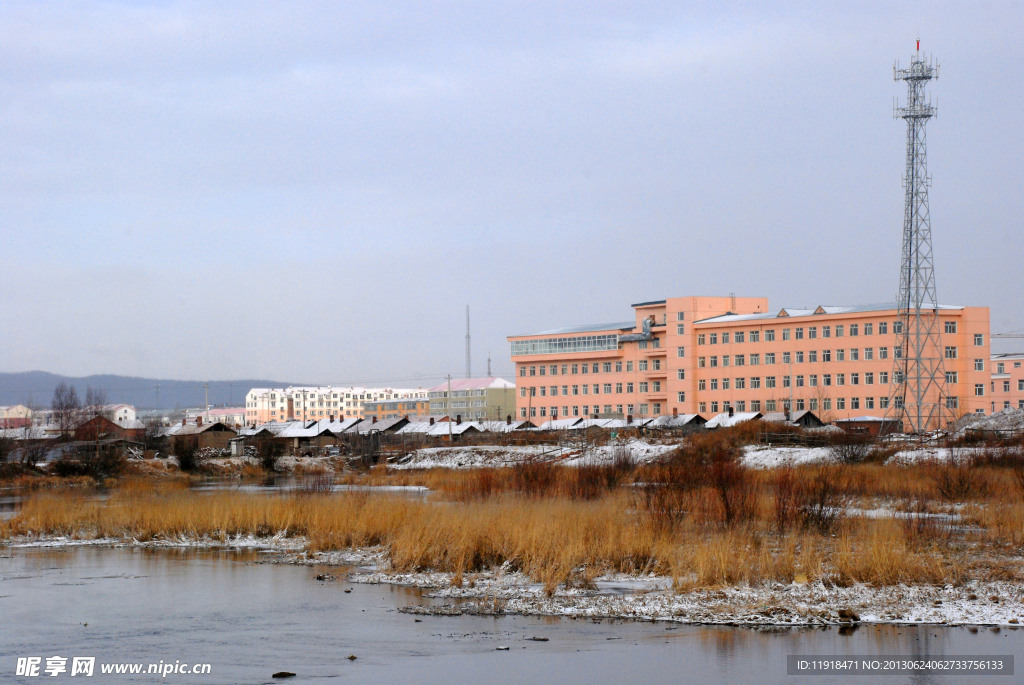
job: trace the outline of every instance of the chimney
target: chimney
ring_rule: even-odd
[[[730,405],[728,408],[728,415],[729,417],[733,417],[734,415],[734,410],[732,406]]]
[[[506,418],[506,425],[511,425],[512,419],[510,413]]]
[[[673,418],[679,417],[678,416],[678,409],[677,407],[673,407],[672,414]]]
[[[456,425],[460,425],[461,424],[461,420],[462,418],[460,414],[456,416]]]
[[[433,426],[435,422],[435,421],[434,417],[430,417],[429,420],[429,425]]]
[[[409,416],[407,413],[405,416],[404,414],[404,418],[407,422],[409,420]]]
[[[787,422],[791,420],[791,413],[790,409],[788,405],[786,405],[784,409],[784,413],[785,419]]]
[[[375,416],[372,417],[372,422],[370,423],[375,424],[377,421],[377,417]]]
[[[196,425],[198,426],[202,426],[203,424],[203,419],[202,415],[200,415],[196,417]]]
[[[626,419],[627,423],[627,424],[631,424],[633,421],[633,416],[630,414],[628,414]]]
[[[187,423],[187,419],[185,418],[182,419],[182,424],[180,425],[185,426]]]

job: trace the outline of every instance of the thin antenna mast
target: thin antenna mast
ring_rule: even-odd
[[[925,98],[925,87],[930,80],[938,77],[938,65],[921,57],[919,38],[908,69],[894,68],[894,80],[907,82],[908,96],[905,107],[896,107],[894,116],[906,120],[905,211],[894,360],[886,418],[898,420],[908,432],[919,434],[940,428],[953,418],[953,406],[956,400],[947,396],[942,344],[939,327],[939,307],[936,292],[928,194],[929,178],[926,157],[926,123],[936,112],[935,106]]]
[[[471,378],[471,347],[470,324],[470,313],[469,306],[467,303],[466,308],[466,325],[465,348],[465,362],[466,366],[465,371],[465,376],[467,379]]]

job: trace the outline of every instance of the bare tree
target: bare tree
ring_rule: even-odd
[[[87,386],[83,410],[86,418],[91,418],[98,415],[104,416],[106,418],[112,418],[105,415],[105,407],[107,400],[105,391]]]
[[[61,382],[55,389],[51,404],[51,408],[61,434],[62,439],[66,440],[79,419],[81,411],[81,404],[74,386]]]

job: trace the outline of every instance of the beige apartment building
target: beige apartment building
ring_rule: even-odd
[[[253,388],[246,394],[246,424],[253,425],[272,421],[311,420],[338,418],[364,418],[364,404],[368,402],[402,399],[427,398],[426,389],[376,388],[320,386],[293,386],[285,388]]]

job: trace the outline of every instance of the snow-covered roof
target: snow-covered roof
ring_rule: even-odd
[[[728,412],[724,412],[717,415],[705,423],[705,428],[712,429],[712,428],[729,427],[748,421],[761,418],[762,415],[758,412],[734,412],[731,416]]]
[[[850,306],[829,306],[821,305],[814,309],[792,308],[784,308],[775,314],[768,313],[750,314],[726,314],[699,320],[694,323],[724,323],[803,316],[827,315],[889,311],[895,311],[898,306],[894,303],[879,303]],[[930,303],[926,303],[921,306],[928,309],[935,308],[943,310],[960,310],[965,307],[958,305],[940,305],[933,307]]]
[[[410,422],[398,430],[396,434],[428,433],[434,424],[429,423],[429,421],[410,421]]]
[[[124,419],[126,420],[119,420],[115,423],[123,428],[132,430],[145,429],[146,427],[144,423],[140,420],[137,419],[131,420]]]
[[[570,428],[583,420],[581,417],[575,417],[573,418],[554,419],[543,422],[538,428],[540,430],[564,430]]]
[[[435,423],[426,434],[437,437],[443,437],[449,435],[460,435],[465,432],[471,430],[480,430],[480,428],[472,422],[454,423],[456,422],[443,422],[439,423]]]
[[[683,427],[693,422],[701,423],[705,420],[698,414],[680,414],[676,416],[659,416],[652,420],[648,426],[652,428],[672,428]]]
[[[188,435],[196,435],[207,431],[219,425],[226,430],[235,433],[233,429],[219,422],[214,422],[201,425],[190,424],[184,425],[177,425],[166,428],[161,432],[165,436],[170,437]]]
[[[859,417],[851,417],[835,420],[834,423],[847,422],[874,422],[893,421],[897,421],[897,419],[893,418],[886,419],[882,417],[870,416],[861,416]]]
[[[524,427],[530,427],[532,424],[525,420],[513,420],[510,424],[505,421],[492,420],[490,421],[480,421],[476,422],[479,429],[483,431],[500,433],[518,430]]]
[[[515,388],[515,384],[501,378],[495,377],[487,377],[485,378],[455,379],[450,380],[450,388],[452,392],[470,390],[499,389]],[[449,382],[446,382],[440,385],[430,388],[428,392],[446,392],[449,388]]]
[[[348,433],[362,433],[383,432],[388,430],[397,425],[408,420],[404,417],[380,419],[374,422],[373,421],[365,420],[360,423],[355,424],[345,431]]]

